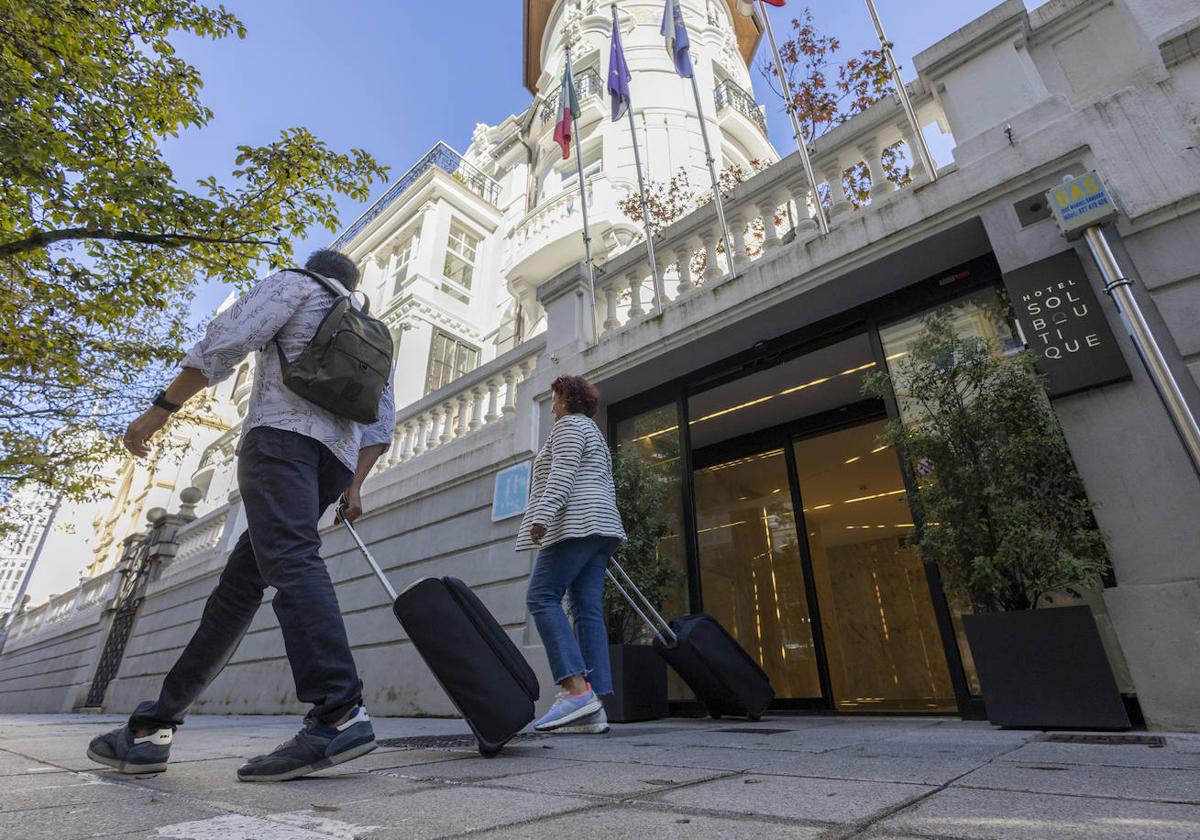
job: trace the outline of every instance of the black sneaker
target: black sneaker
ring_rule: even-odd
[[[251,758],[237,770],[240,781],[286,781],[345,762],[370,752],[376,748],[374,731],[364,707],[359,706],[346,722],[336,727],[323,725],[311,718],[306,718],[305,725],[299,733],[268,755]]]
[[[174,730],[168,728],[155,730],[143,737],[136,737],[128,724],[92,740],[87,750],[87,755],[91,760],[114,768],[124,774],[146,774],[163,772],[166,768]]]

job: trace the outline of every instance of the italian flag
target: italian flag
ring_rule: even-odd
[[[573,83],[571,69],[569,63],[565,67],[560,92],[560,118],[555,128],[554,139],[562,149],[562,156],[564,160],[569,158],[573,134],[573,119],[579,114],[580,110]]]

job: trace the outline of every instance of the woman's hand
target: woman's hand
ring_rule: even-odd
[[[533,524],[530,529],[530,540],[536,545],[540,545],[547,531],[546,525],[540,524]]]

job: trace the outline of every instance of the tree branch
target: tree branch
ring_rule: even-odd
[[[129,242],[172,248],[179,248],[191,243],[220,244],[258,246],[270,246],[279,244],[277,240],[266,240],[218,237],[181,233],[144,233],[103,229],[67,228],[54,231],[40,231],[23,239],[0,244],[0,257],[8,257],[44,248],[58,242],[74,240],[103,240]]]

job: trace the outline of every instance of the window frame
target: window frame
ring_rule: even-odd
[[[427,364],[424,395],[427,395],[447,386],[479,367],[481,349],[473,344],[443,329],[434,327],[430,341],[430,351]],[[453,347],[453,355],[451,359],[439,359],[437,352],[439,339],[446,341]],[[450,376],[435,386],[434,371],[435,365],[449,370]],[[460,357],[463,352],[473,354],[473,362],[470,367],[463,368]]]
[[[448,294],[463,303],[470,303],[474,276],[483,242],[483,238],[467,225],[456,219],[452,219],[448,233],[443,255],[440,289],[444,293]],[[452,260],[457,260],[466,271],[466,279],[465,283],[448,272]],[[461,242],[456,242],[456,231],[462,234]],[[467,249],[470,253],[469,259],[466,253]]]

